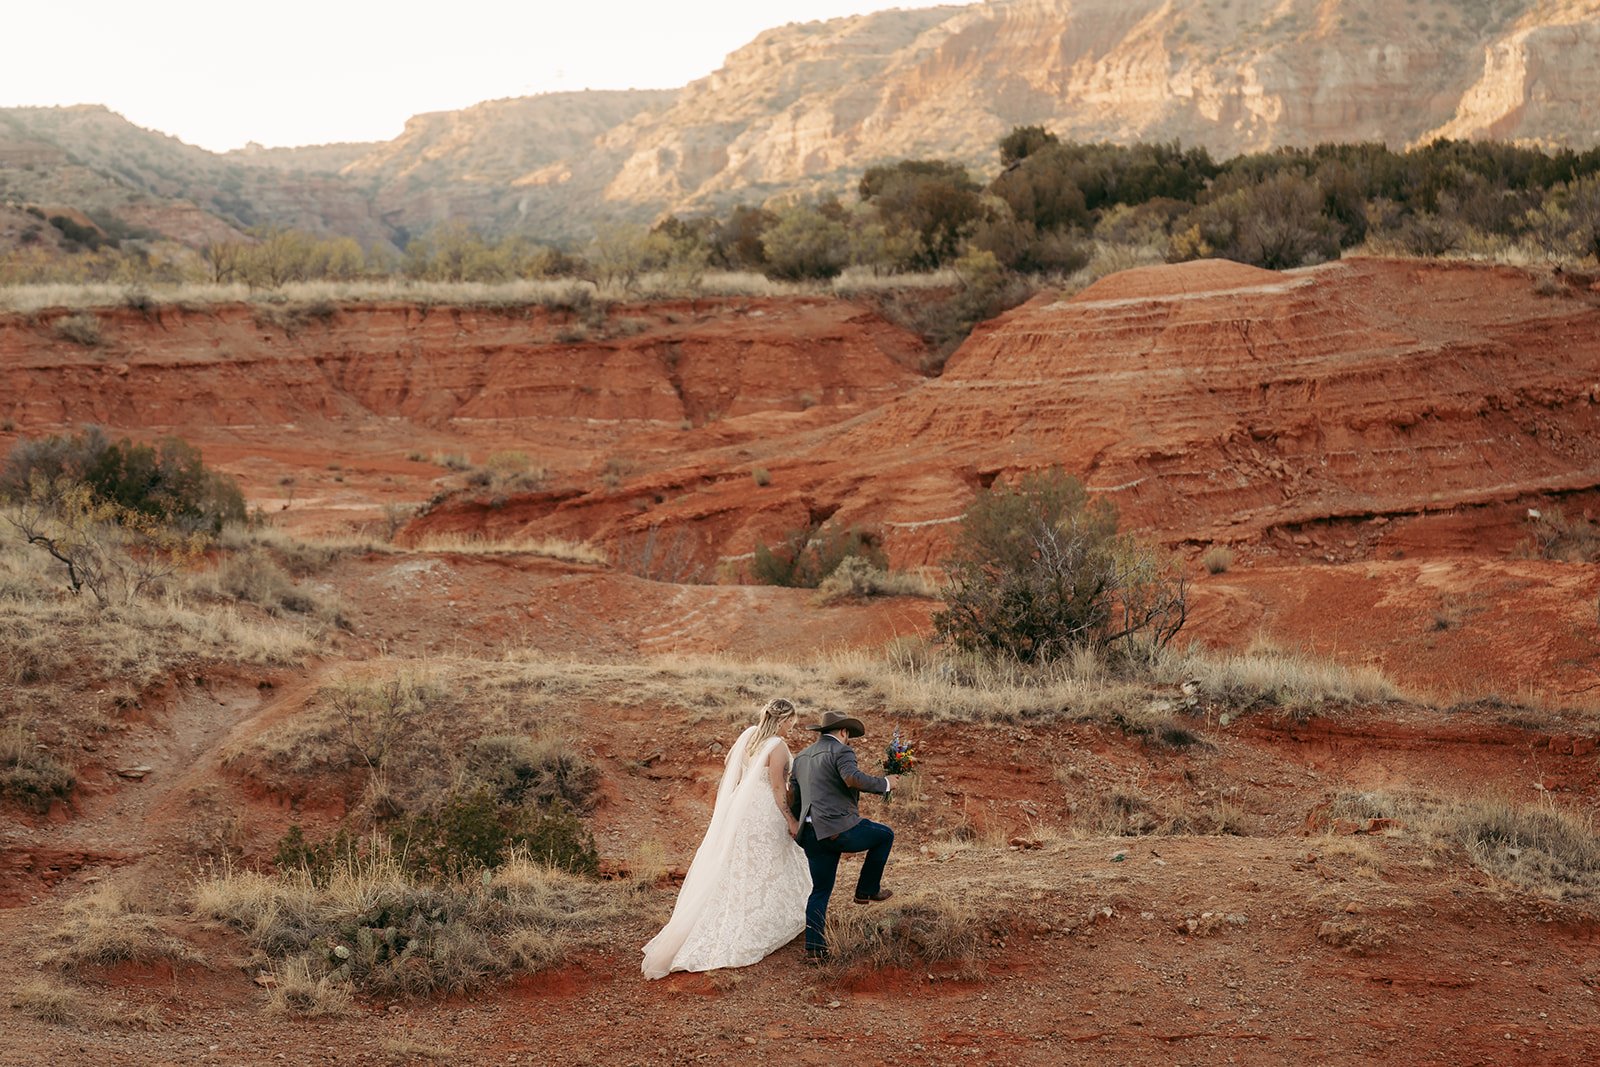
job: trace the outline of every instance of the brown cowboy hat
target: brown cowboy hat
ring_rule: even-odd
[[[821,723],[808,725],[805,728],[822,733],[830,733],[842,728],[846,729],[849,738],[858,738],[865,735],[865,728],[860,720],[834,711],[824,712]]]

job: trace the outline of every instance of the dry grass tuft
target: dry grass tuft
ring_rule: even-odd
[[[830,282],[833,293],[845,299],[903,291],[955,289],[962,285],[961,277],[956,271],[949,269],[913,274],[878,272],[866,267],[850,267]]]
[[[255,303],[268,322],[287,318],[295,324],[345,306],[384,303],[512,309],[540,307],[560,312],[594,312],[620,300],[638,297],[653,299],[734,298],[765,298],[832,293],[845,298],[904,290],[953,288],[961,283],[957,274],[948,270],[922,274],[878,274],[866,268],[850,268],[830,283],[782,282],[752,271],[707,271],[691,279],[669,273],[647,273],[636,279],[631,290],[618,281],[603,288],[576,278],[516,279],[499,282],[454,282],[388,278],[345,281],[323,280],[287,283],[263,295],[240,283],[222,284],[195,282],[170,285],[153,284],[140,291],[141,300],[150,307],[179,305],[186,308]],[[55,308],[78,309],[127,306],[130,287],[121,283],[52,283],[0,287],[0,310],[26,313]]]
[[[1170,683],[1193,680],[1203,695],[1214,703],[1240,710],[1273,707],[1306,714],[1325,704],[1369,704],[1405,698],[1403,694],[1377,670],[1370,668],[1350,668],[1300,653],[1291,652],[1258,642],[1242,653],[1211,653],[1194,650],[1166,653],[1151,668],[1154,681]]]
[[[14,1009],[50,1025],[96,1027],[113,1026],[146,1030],[160,1029],[165,1023],[158,1008],[149,1005],[130,1008],[121,1003],[108,1004],[103,996],[92,998],[84,991],[47,977],[26,982],[13,991],[10,1002]]]
[[[69,1025],[95,1016],[96,1012],[80,993],[51,979],[33,979],[14,990],[10,1001],[12,1008],[50,1025]]]
[[[218,599],[254,605],[275,616],[301,615],[311,617],[336,626],[342,618],[333,597],[314,592],[300,585],[265,551],[254,549],[228,555],[214,570],[191,584],[192,589]]]
[[[421,1060],[430,1060],[451,1063],[466,1062],[461,1054],[453,1047],[427,1042],[422,1042],[406,1037],[391,1037],[380,1040],[380,1050],[394,1062],[405,1064],[413,1064]]]
[[[824,605],[847,599],[877,596],[914,596],[928,598],[940,597],[941,585],[925,568],[914,571],[892,571],[875,567],[870,561],[858,556],[848,556],[819,584],[817,602]]]
[[[431,534],[421,538],[412,546],[415,551],[472,555],[531,555],[573,563],[605,566],[608,562],[604,551],[586,542],[576,542],[554,537],[493,539],[477,535]]]
[[[536,970],[567,958],[573,948],[599,938],[627,911],[627,890],[550,869],[521,855],[490,872],[464,879],[421,880],[404,869],[399,859],[376,837],[367,855],[345,857],[324,880],[315,881],[303,870],[271,875],[223,868],[200,880],[194,891],[195,911],[241,930],[254,946],[273,959],[305,997],[323,997],[330,986],[356,987],[388,994],[422,995],[437,992],[461,992],[518,970]]]
[[[1569,519],[1558,506],[1529,510],[1527,523],[1528,539],[1524,552],[1530,557],[1566,562],[1589,563],[1600,561],[1600,523],[1581,516]]]
[[[1459,846],[1476,866],[1523,889],[1549,899],[1588,899],[1600,895],[1600,838],[1591,819],[1555,808],[1552,804],[1519,805],[1502,798],[1443,798],[1425,795],[1371,792],[1340,795],[1330,810],[1332,816],[1359,819],[1397,819],[1405,829]]]
[[[1232,566],[1234,561],[1234,551],[1226,546],[1214,545],[1206,550],[1201,559],[1202,565],[1208,573],[1214,575],[1227,572]]]
[[[972,968],[981,948],[993,933],[991,919],[982,917],[968,895],[947,890],[910,891],[902,898],[898,896],[885,903],[862,907],[850,906],[830,909],[827,926],[827,940],[834,965],[842,969],[858,966],[880,967],[908,967],[955,961]]]
[[[104,343],[100,322],[96,315],[85,313],[79,313],[57,319],[52,326],[53,333],[60,338],[86,348],[95,348]]]
[[[314,537],[292,534],[269,525],[227,526],[219,539],[220,546],[232,552],[264,551],[268,553],[295,577],[304,577],[319,573],[339,560],[347,557],[380,553],[391,554],[397,550],[385,541],[359,534],[329,535]]]
[[[139,690],[199,661],[281,666],[298,664],[319,647],[322,625],[308,622],[289,623],[260,620],[227,605],[199,602],[184,593],[181,580],[163,594],[143,596],[101,609],[88,597],[68,595],[46,556],[11,537],[5,509],[0,509],[0,684],[46,687],[68,676],[85,681],[118,681]]]
[[[437,811],[451,798],[485,788],[498,802],[525,810],[552,803],[577,812],[590,810],[600,773],[570,739],[568,723],[548,709],[552,704],[541,677],[511,666],[472,659],[434,663],[425,673],[390,667],[361,667],[321,689],[304,712],[271,728],[225,755],[226,763],[255,765],[257,772],[278,781],[320,781],[356,770],[367,780],[361,811],[380,816]],[[572,665],[573,682],[582,682],[586,668]]]
[[[1091,720],[1108,722],[1138,716],[1149,701],[1146,685],[1118,678],[1101,658],[1089,652],[1048,664],[1030,665],[942,651],[920,641],[902,641],[888,647],[881,655],[857,652],[837,654],[829,663],[835,686],[881,697],[891,713],[943,721],[994,722]]]
[[[270,970],[272,985],[267,1007],[268,1014],[296,1018],[325,1018],[342,1016],[349,1013],[353,1005],[353,996],[349,984],[331,979],[327,974],[313,975],[310,962],[304,958],[294,958]]]
[[[164,933],[151,915],[140,910],[124,890],[114,883],[104,883],[92,891],[74,899],[65,907],[66,919],[50,936],[50,946],[41,961],[68,971],[84,966],[103,966],[121,962],[196,961],[200,958],[183,942]]]
[[[655,704],[692,711],[695,720],[732,724],[746,718],[761,695],[784,695],[804,706],[870,711],[877,718],[970,722],[1102,722],[1177,748],[1197,740],[1188,726],[1173,716],[1180,708],[1170,691],[1188,681],[1213,704],[1240,710],[1264,706],[1306,711],[1323,705],[1393,699],[1397,691],[1376,672],[1346,669],[1293,654],[1260,650],[1225,656],[1167,651],[1146,663],[1115,665],[1089,650],[1050,663],[1031,665],[948,652],[920,640],[900,640],[881,650],[835,651],[806,664],[685,654],[642,664],[576,664],[527,653],[509,652],[503,664],[482,666],[483,672],[548,692],[586,693],[635,706]]]
[[[320,627],[301,623],[267,624],[245,616],[232,606],[191,605],[174,596],[100,610],[85,598],[57,598],[26,602],[0,598],[0,681],[18,685],[48,684],[70,673],[85,679],[116,680],[141,690],[183,666],[203,661],[282,666],[299,664],[319,646]]]

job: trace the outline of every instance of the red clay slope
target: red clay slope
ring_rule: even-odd
[[[758,488],[711,457],[574,499],[530,498],[494,513],[443,511],[424,521],[437,528],[527,529],[611,540],[650,527],[689,526],[706,547],[731,558],[811,517],[883,525],[894,562],[913,565],[938,559],[947,527],[982,484],[1026,470],[1058,464],[1116,500],[1128,526],[1167,543],[1247,542],[1329,519],[1411,515],[1592,489],[1600,484],[1600,310],[1592,293],[1574,288],[1543,297],[1523,270],[1456,264],[1355,260],[1284,274],[1215,261],[1146,268],[1108,277],[1069,300],[1038,299],[976,332],[943,373],[857,420],[839,424],[799,453],[750,452],[771,472],[770,486]]]
[[[58,432],[91,421],[137,437],[174,432],[203,445],[207,460],[241,477],[252,501],[275,511],[291,502],[282,480],[296,480],[290,521],[296,525],[334,525],[340,517],[375,515],[384,501],[428,499],[440,469],[407,456],[519,449],[561,481],[593,486],[605,461],[622,456],[637,470],[677,461],[686,452],[819,426],[880,404],[920,379],[912,370],[924,352],[920,340],[856,304],[823,299],[709,299],[585,310],[433,308],[401,304],[184,308],[89,310],[103,341],[89,348],[59,335],[66,309],[0,318],[0,452],[14,433]]]

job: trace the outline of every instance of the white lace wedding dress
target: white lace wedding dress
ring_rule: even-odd
[[[769,738],[749,762],[743,758],[755,726],[746,729],[729,752],[710,824],[686,876],[669,922],[644,948],[643,974],[656,979],[674,971],[698,971],[752,965],[804,932],[806,902],[812,888],[805,852],[789,836],[785,815],[778,807],[771,788],[767,763],[775,747],[784,744],[782,737]]]

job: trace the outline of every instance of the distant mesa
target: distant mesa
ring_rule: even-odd
[[[993,0],[778,27],[731,53],[717,72],[678,89],[551,93],[414,116],[399,137],[380,144],[243,149],[219,156],[135,127],[102,108],[0,109],[0,168],[7,169],[7,198],[40,202],[75,198],[83,208],[116,213],[131,199],[183,200],[239,226],[270,223],[397,247],[449,219],[494,235],[513,231],[556,242],[582,242],[612,222],[651,223],[666,213],[720,212],[786,195],[851,194],[866,167],[903,158],[942,158],[988,174],[997,164],[996,142],[1014,126],[1041,125],[1068,141],[1197,145],[1222,158],[1289,145],[1379,142],[1398,149],[1444,136],[1587,149],[1600,137],[1591,102],[1600,97],[1598,0],[1426,0],[1390,5],[1346,0]],[[201,233],[185,221],[179,240]]]

